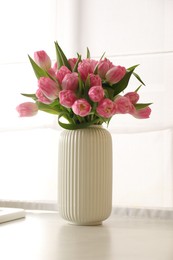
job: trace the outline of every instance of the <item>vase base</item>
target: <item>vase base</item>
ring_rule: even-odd
[[[69,222],[68,223],[68,224],[78,226],[95,226],[102,225],[102,221],[97,221],[99,222],[93,222],[83,223]]]

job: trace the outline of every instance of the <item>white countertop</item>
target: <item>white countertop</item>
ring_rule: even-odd
[[[0,224],[0,259],[5,260],[10,260],[14,259],[19,260],[96,260],[94,259],[103,260],[173,260],[173,219],[157,219],[133,217],[134,218],[113,215],[100,226],[76,226],[68,224],[58,216],[58,213],[41,211],[26,211],[26,217],[18,220]]]

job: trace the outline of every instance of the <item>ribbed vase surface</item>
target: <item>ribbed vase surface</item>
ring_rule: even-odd
[[[95,126],[77,130],[63,130],[60,137],[59,144],[58,176],[58,206],[61,217],[71,223],[78,225],[94,225],[101,224],[103,220],[107,219],[111,213],[112,205],[112,140],[111,135],[108,130],[105,129],[101,126]]]

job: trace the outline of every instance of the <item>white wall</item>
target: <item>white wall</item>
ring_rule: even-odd
[[[136,70],[147,85],[141,89],[141,102],[153,102],[151,118],[148,120],[138,120],[126,115],[117,116],[111,122],[109,129],[113,132],[114,154],[114,196],[113,203],[117,205],[155,207],[173,207],[173,166],[172,161],[173,155],[172,151],[173,143],[172,129],[173,125],[173,104],[172,100],[173,92],[173,75],[172,71],[173,65],[173,1],[169,0],[120,0],[82,0],[78,2],[78,23],[74,30],[78,30],[76,41],[76,50],[85,56],[86,52],[86,47],[89,47],[91,54],[94,58],[100,57],[105,50],[106,56],[112,60],[115,64],[129,67],[136,64],[141,64]],[[132,80],[130,86],[130,90],[134,90],[138,86],[136,81]]]

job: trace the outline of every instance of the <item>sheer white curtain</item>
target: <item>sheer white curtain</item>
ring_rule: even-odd
[[[1,116],[0,127],[0,153],[1,157],[0,172],[0,200],[42,201],[56,203],[57,183],[57,147],[58,135],[56,118],[42,113],[33,118],[19,119],[15,111],[15,107],[19,102],[23,102],[24,98],[20,96],[20,92],[34,92],[36,87],[36,81],[26,54],[32,55],[34,51],[44,49],[55,60],[55,55],[53,42],[57,39],[69,58],[77,53],[86,54],[86,47],[89,47],[92,57],[99,58],[105,50],[107,55],[114,63],[129,67],[136,64],[141,64],[136,70],[147,85],[141,89],[141,102],[153,102],[151,118],[147,120],[138,120],[125,115],[115,117],[108,128],[112,133],[114,148],[114,167],[113,204],[117,206],[142,207],[173,207],[173,167],[172,163],[173,153],[172,129],[173,123],[173,105],[172,101],[173,89],[173,78],[172,74],[173,60],[173,0],[131,0],[114,1],[98,0],[66,0],[62,1],[58,0],[31,1],[25,2],[19,0],[13,1],[8,0],[1,4],[0,14],[1,30],[0,66],[1,70],[1,95],[0,112]],[[139,85],[133,78],[130,83],[130,89],[133,90]]]

